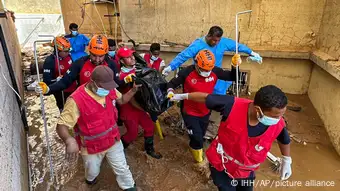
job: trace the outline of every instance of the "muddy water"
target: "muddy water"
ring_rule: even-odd
[[[279,181],[279,176],[271,171],[270,164],[267,160],[257,172],[257,179],[254,183],[256,191],[277,190],[289,189],[294,190],[313,190],[317,191],[321,190],[340,190],[340,157],[336,154],[320,119],[316,113],[307,96],[299,96],[289,95],[290,102],[302,106],[302,111],[299,112],[287,111],[286,118],[288,122],[288,129],[292,136],[291,153],[293,160],[292,168],[293,174],[291,178],[287,181]],[[162,127],[164,128],[165,140],[160,141],[156,135],[155,140],[155,148],[162,153],[164,159],[156,160],[149,157],[143,152],[143,138],[141,135],[137,141],[126,150],[126,156],[139,190],[148,191],[154,190],[157,191],[194,191],[217,190],[211,180],[207,179],[200,175],[194,170],[192,157],[188,147],[188,139],[181,129],[168,128],[163,122]],[[53,96],[45,97],[47,105],[48,127],[51,141],[52,153],[55,175],[55,180],[53,185],[48,182],[49,178],[49,164],[46,155],[46,149],[43,125],[39,110],[40,104],[39,97],[31,96],[27,100],[29,107],[29,118],[31,130],[29,139],[31,152],[30,157],[32,164],[33,174],[32,178],[35,190],[120,190],[117,184],[113,173],[106,161],[103,162],[97,185],[88,188],[84,182],[84,170],[81,158],[79,159],[77,164],[69,164],[64,161],[64,145],[57,136],[55,132],[55,123],[60,112],[56,109]],[[279,150],[275,142],[271,152],[279,157]],[[176,115],[174,111],[169,115]]]

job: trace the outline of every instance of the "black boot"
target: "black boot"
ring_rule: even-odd
[[[89,181],[86,179],[85,180],[86,184],[91,185],[95,185],[97,182],[97,178],[93,179],[95,180]]]
[[[123,190],[126,191],[137,191],[136,187],[136,183],[134,186],[134,187],[127,189]]]
[[[129,145],[129,143],[127,143],[122,139],[121,139],[124,149],[126,149]]]
[[[162,158],[162,155],[160,153],[156,153],[154,149],[154,146],[153,137],[145,137],[145,142],[144,144],[146,153],[152,157],[158,159]]]

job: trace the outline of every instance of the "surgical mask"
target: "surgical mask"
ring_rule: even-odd
[[[97,87],[96,94],[101,97],[104,97],[108,95],[110,91],[103,88],[98,87],[95,83],[94,81],[95,86]]]
[[[263,115],[263,117],[259,118],[258,117],[259,122],[267,126],[269,126],[274,125],[278,123],[280,119],[270,117]]]
[[[71,31],[72,35],[74,36],[78,35],[78,31]]]
[[[135,67],[129,68],[128,68],[124,66],[122,68],[121,66],[121,71],[125,73],[127,73],[133,70],[134,68]]]
[[[211,71],[207,72],[200,71],[199,74],[203,77],[209,77],[211,73]]]
[[[152,54],[151,59],[153,61],[155,61],[159,58],[157,57],[153,55]]]
[[[110,51],[108,52],[109,56],[114,57],[115,55],[115,51]]]

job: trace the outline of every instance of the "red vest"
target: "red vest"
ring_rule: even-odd
[[[285,126],[284,120],[281,118],[278,124],[270,126],[262,135],[255,137],[248,137],[248,106],[252,101],[247,99],[235,98],[234,105],[226,121],[220,123],[220,126],[218,132],[218,136],[211,144],[206,153],[207,158],[212,166],[219,171],[225,170],[232,178],[248,178],[251,172],[259,168],[260,164],[266,160],[267,154],[270,150],[272,144]],[[222,155],[219,153],[223,153],[223,163],[222,160]]]
[[[78,85],[82,85],[90,81],[90,77],[92,73],[92,72],[96,66],[94,63],[93,65],[90,59],[88,59],[84,64],[81,70],[79,76],[80,74],[80,84]],[[102,65],[108,66],[108,65],[104,60],[104,63]]]
[[[151,64],[151,54],[147,53],[145,53],[144,56],[144,60],[148,63],[148,67],[156,69],[158,71],[159,71],[161,62],[163,61],[161,60],[163,59],[159,58]]]
[[[184,93],[199,92],[207,93],[209,94],[213,93],[214,87],[216,83],[218,78],[216,74],[212,72],[211,73],[209,77],[204,77],[200,76],[196,70],[193,70],[186,78],[184,84]],[[206,115],[211,111],[206,107],[205,103],[199,103],[194,101],[188,100],[184,100],[184,104],[183,108],[185,113],[189,115],[201,117]]]
[[[64,58],[59,57],[60,73],[61,76],[65,75],[66,71],[71,67],[72,63],[72,61],[71,56],[66,56],[68,57]],[[75,81],[70,87],[64,90],[64,92],[70,92],[70,93],[76,90],[77,88],[77,84]],[[55,73],[54,75],[56,79],[59,75],[58,62],[56,55],[55,57]]]
[[[126,73],[122,71],[120,71],[119,75],[119,79],[121,80],[125,80],[123,79],[130,74],[135,74],[136,70],[137,69],[132,69],[132,70]],[[124,87],[119,89],[122,94],[123,94],[129,91],[131,88],[127,86],[122,86]]]
[[[76,138],[78,145],[87,148],[87,152],[90,154],[98,153],[106,150],[113,146],[115,142],[120,140],[120,135],[118,127],[116,123],[118,117],[118,113],[115,105],[115,101],[117,98],[116,92],[113,90],[110,91],[109,95],[105,97],[106,106],[104,107],[88,94],[85,90],[86,83],[77,89],[71,96],[76,103],[79,110],[80,115],[78,119],[77,124],[78,125],[75,129]]]

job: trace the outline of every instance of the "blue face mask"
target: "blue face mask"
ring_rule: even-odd
[[[262,117],[257,116],[259,117],[258,118],[259,122],[267,126],[269,126],[274,125],[278,123],[280,119],[276,118],[269,117],[263,114],[263,113],[261,110]]]
[[[96,94],[101,97],[104,97],[108,95],[109,94],[109,90],[107,90],[103,88],[98,87],[95,83],[94,83],[97,88]]]
[[[132,69],[133,71],[134,67],[130,68],[128,68],[124,66],[123,67],[122,65],[121,70],[123,73],[129,73]]]
[[[115,51],[110,51],[108,52],[109,56],[114,57],[115,55]]]
[[[74,36],[78,35],[78,31],[71,31],[72,35]]]
[[[259,122],[260,122],[265,125],[268,126],[274,125],[278,123],[280,119],[268,117],[268,116],[263,115],[263,116],[262,118],[258,118]]]

